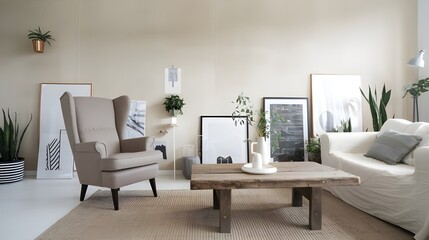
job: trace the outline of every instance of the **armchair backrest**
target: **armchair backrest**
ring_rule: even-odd
[[[130,106],[130,99],[126,96],[119,97],[112,100],[110,99],[94,97],[74,97],[66,91],[61,98],[61,104],[65,125],[72,150],[74,151],[74,145],[80,143],[98,141],[102,142],[106,145],[107,151],[107,156],[120,152],[120,140],[124,139],[125,135],[126,123]]]

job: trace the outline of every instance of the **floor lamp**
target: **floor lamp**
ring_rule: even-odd
[[[408,61],[408,65],[419,68],[423,68],[424,66],[424,60],[423,58],[425,50],[420,50],[416,56]],[[418,95],[414,95],[413,98],[413,122],[419,121],[418,99]]]

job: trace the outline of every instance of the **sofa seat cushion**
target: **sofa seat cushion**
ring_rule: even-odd
[[[337,166],[339,169],[361,177],[362,183],[367,180],[372,178],[375,176],[392,176],[395,178],[400,178],[406,175],[412,175],[416,169],[412,166],[407,165],[402,163],[395,165],[390,165],[378,160],[369,157],[365,157],[362,153],[355,153],[333,152],[331,157],[335,157],[339,162]]]
[[[113,154],[107,158],[101,159],[101,167],[100,165],[102,171],[115,171],[119,170],[132,168],[149,165],[159,163],[159,159],[162,159],[162,153],[159,151],[146,151],[142,152],[133,152],[121,153]]]

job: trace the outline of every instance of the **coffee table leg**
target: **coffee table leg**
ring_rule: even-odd
[[[292,206],[297,207],[302,207],[302,196],[306,197],[309,201],[309,225],[311,230],[321,230],[322,226],[322,187],[303,187],[299,188],[292,188]]]
[[[313,230],[321,230],[322,228],[322,224],[321,226],[322,220],[322,188],[320,187],[313,187],[310,194],[311,196],[309,200],[309,213],[310,229]]]
[[[217,190],[217,192],[219,199],[220,210],[219,211],[219,220],[220,232],[223,233],[230,233],[231,231],[231,189],[224,189],[220,190]]]
[[[219,190],[213,189],[213,209],[219,209]]]
[[[296,188],[292,188],[292,206],[295,207],[302,207],[302,193]]]

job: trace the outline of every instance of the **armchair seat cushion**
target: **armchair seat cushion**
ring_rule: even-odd
[[[119,153],[113,154],[107,158],[101,159],[101,167],[100,165],[102,171],[114,171],[138,167],[159,163],[159,160],[162,159],[162,153],[159,151],[146,151],[142,152],[135,152]]]

